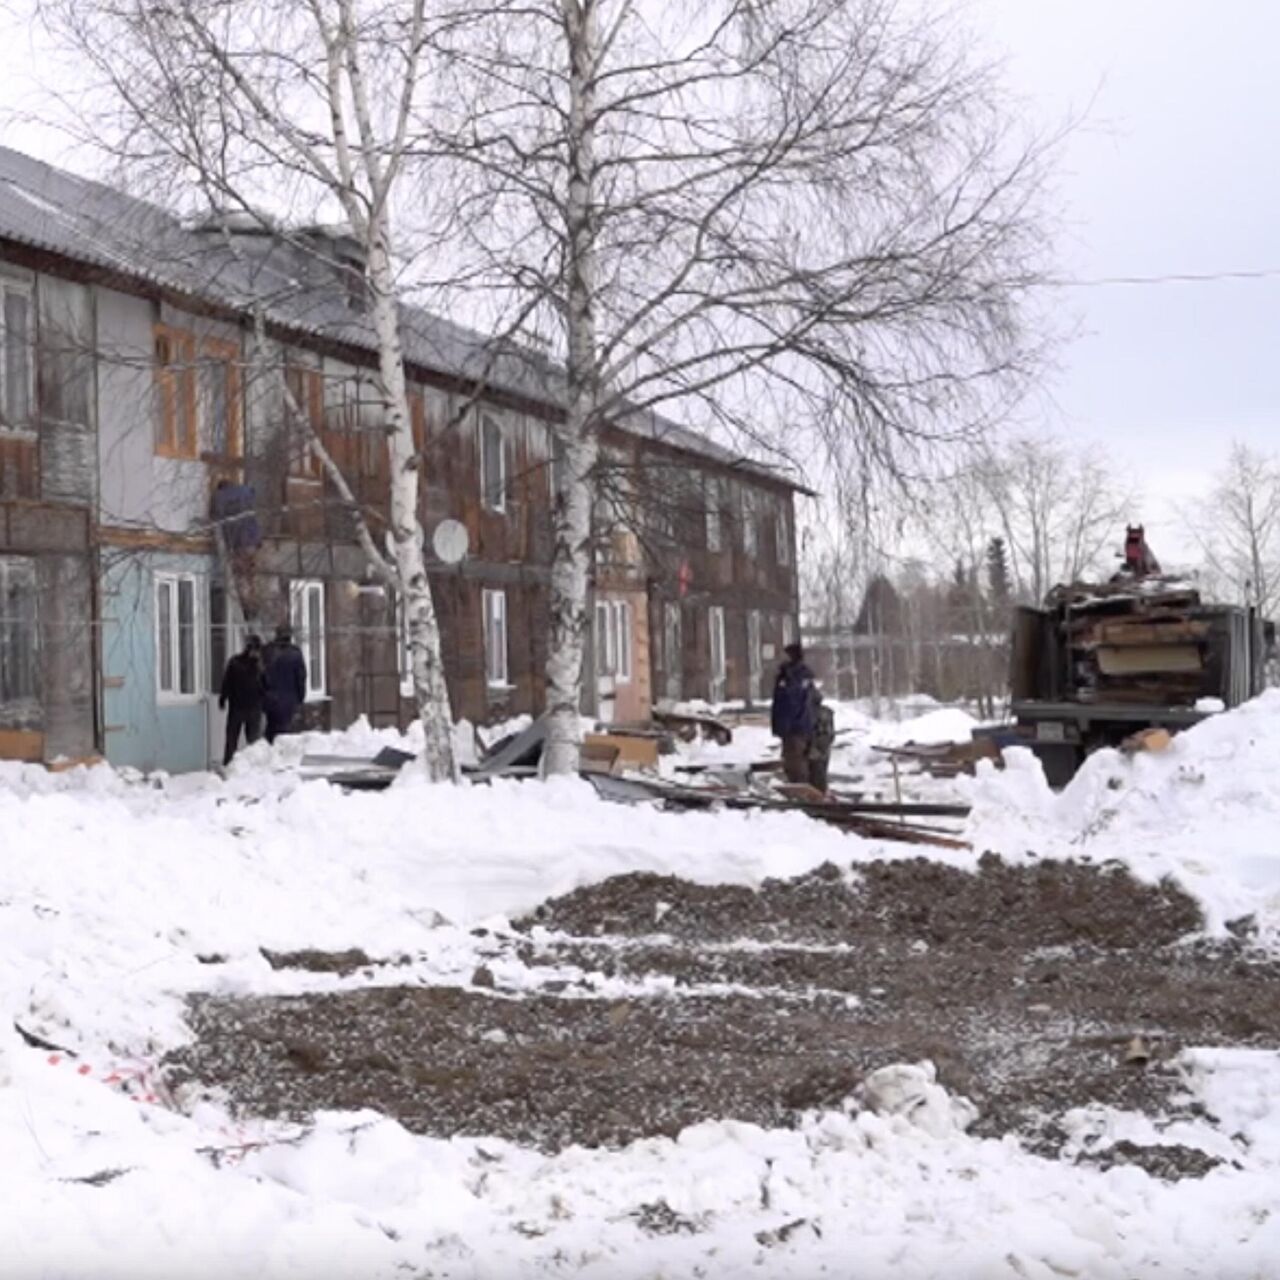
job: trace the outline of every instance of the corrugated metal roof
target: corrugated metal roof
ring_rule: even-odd
[[[94,181],[81,178],[0,145],[0,237],[245,314],[260,305],[276,324],[376,353],[373,329],[336,286],[334,275],[317,281],[314,258],[284,237],[245,237],[234,254],[218,231],[191,229],[160,207]],[[402,307],[402,333],[407,360],[423,368],[550,404],[563,404],[563,370],[541,353],[512,344],[496,355],[488,336],[408,304]],[[795,484],[783,474],[744,458],[658,414],[647,411],[622,424],[625,431],[787,484]]]

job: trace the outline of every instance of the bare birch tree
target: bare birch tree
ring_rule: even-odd
[[[976,483],[991,512],[988,536],[1002,535],[1006,542],[1015,595],[1025,603],[1039,603],[1055,584],[1082,580],[1106,570],[1107,562],[1122,544],[1125,524],[1134,514],[1136,497],[1132,489],[1120,480],[1116,466],[1103,451],[1090,448],[1075,450],[1051,434],[1028,434],[982,446],[973,457],[961,482],[962,489]]]
[[[891,467],[907,452],[976,424],[1031,364],[1037,343],[1023,311],[1024,287],[1037,279],[1042,242],[1036,208],[1044,155],[1039,143],[1013,138],[994,79],[950,21],[885,0],[721,0],[695,5],[646,0],[450,0],[436,37],[441,73],[434,155],[450,160],[453,206],[441,300],[501,327],[522,312],[525,332],[550,346],[565,368],[567,486],[557,503],[548,667],[551,773],[575,769],[590,560],[591,486],[603,425],[672,406],[693,426],[716,426],[743,450],[768,460],[812,456],[816,444],[842,465]]]
[[[107,149],[124,173],[152,193],[199,194],[216,210],[269,221],[263,210],[308,208],[342,218],[363,249],[369,333],[377,354],[377,387],[382,400],[391,476],[389,540],[378,539],[318,434],[312,442],[332,483],[352,513],[359,541],[373,571],[399,598],[404,608],[414,693],[425,734],[425,765],[431,778],[455,776],[450,715],[437,620],[429,585],[418,506],[419,468],[408,399],[398,295],[399,273],[408,254],[395,220],[405,207],[399,195],[420,156],[427,42],[425,0],[253,0],[174,0],[159,6],[144,0],[44,0],[40,10],[57,41],[74,51],[92,75],[85,87],[85,120],[93,142]]]
[[[1254,606],[1269,619],[1280,609],[1280,460],[1237,441],[1233,443],[1227,462],[1215,477],[1211,493],[1187,518],[1205,557],[1206,567],[1229,599]]]

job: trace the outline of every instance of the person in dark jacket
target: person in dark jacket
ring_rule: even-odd
[[[247,637],[243,651],[233,656],[226,664],[219,694],[219,707],[227,711],[224,766],[229,765],[237,750],[242,730],[247,744],[253,744],[261,735],[264,694],[263,679],[262,643],[259,636],[252,634]]]
[[[788,782],[809,784],[810,780],[809,753],[814,731],[814,676],[804,661],[802,647],[795,643],[785,646],[786,660],[779,669],[774,686],[771,713],[772,733],[781,740],[784,770]]]
[[[285,624],[277,627],[274,640],[267,650],[264,679],[267,741],[271,743],[281,734],[289,731],[297,711],[307,697],[307,668],[302,652],[293,641],[291,628]]]

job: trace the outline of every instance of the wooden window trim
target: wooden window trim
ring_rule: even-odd
[[[312,432],[316,438],[324,440],[324,394],[323,375],[320,369],[306,363],[286,364],[285,376],[295,373],[301,377],[302,403],[298,407],[305,416]],[[323,468],[319,454],[309,438],[304,452],[297,455],[290,449],[288,480],[319,484],[323,479]],[[292,423],[289,434],[292,445]]]
[[[156,428],[155,451],[157,456],[185,460],[196,460],[198,456],[198,435],[195,349],[195,337],[188,331],[157,323],[153,328],[155,381],[159,400]],[[179,408],[186,427],[186,439],[179,439]],[[167,359],[161,360],[161,343],[166,344]]]
[[[200,353],[203,360],[224,364],[226,381],[225,398],[227,414],[227,453],[216,456],[217,460],[243,460],[244,450],[242,400],[242,381],[240,363],[241,351],[235,342],[207,337],[201,342]],[[195,435],[200,436],[202,424],[197,423]]]

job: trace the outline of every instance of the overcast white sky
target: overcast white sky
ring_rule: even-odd
[[[1280,46],[1280,5],[1266,0],[968,0],[969,23],[1007,64],[1007,81],[1033,117],[1049,127],[1071,115],[1088,114],[1067,143],[1059,184],[1065,230],[1060,249],[1063,274],[1078,278],[1280,268],[1280,174],[1275,157],[1280,128],[1280,90],[1276,81],[1276,51]],[[1188,552],[1170,503],[1202,489],[1235,436],[1269,449],[1279,447],[1280,364],[1274,350],[1280,331],[1280,278],[1269,280],[1061,290],[1057,301],[1081,330],[1039,403],[1029,409],[1064,431],[1104,444],[1146,494],[1143,510],[1155,547],[1171,559]],[[8,111],[39,108],[38,58],[22,16],[28,0],[0,0],[0,140],[57,161],[66,158],[54,137],[32,126],[5,118]]]

